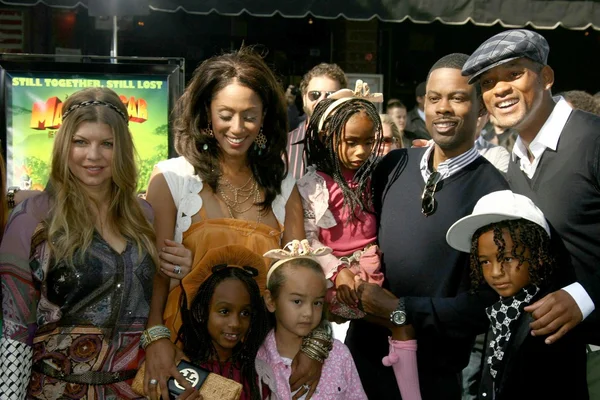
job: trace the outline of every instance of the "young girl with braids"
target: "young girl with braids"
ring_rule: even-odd
[[[269,386],[275,398],[283,400],[295,398],[303,399],[307,397],[291,391],[289,383],[290,367],[293,359],[305,342],[313,343],[311,354],[323,363],[322,374],[316,390],[311,399],[316,400],[363,400],[367,399],[350,352],[344,344],[334,339],[332,347],[327,347],[309,335],[322,321],[327,282],[321,267],[314,256],[329,254],[331,249],[323,247],[315,250],[311,249],[306,239],[301,242],[294,240],[283,249],[271,250],[264,255],[277,260],[271,267],[267,276],[267,289],[264,296],[265,303],[275,319],[274,329],[270,331],[257,355],[256,368],[262,381]]]
[[[365,317],[365,313],[358,308],[358,298],[354,290],[354,281],[356,276],[365,281],[382,285],[383,275],[380,270],[380,255],[376,244],[377,229],[370,190],[370,180],[382,148],[382,124],[377,110],[373,103],[383,101],[382,94],[370,94],[368,86],[358,79],[354,91],[343,89],[331,95],[317,105],[307,128],[305,148],[308,168],[307,173],[297,184],[303,202],[306,236],[312,248],[326,246],[332,248],[332,253],[318,258],[322,268],[333,287],[329,290],[326,298],[332,318],[355,319]],[[403,400],[420,399],[416,357],[416,342],[409,326],[393,328],[390,340],[390,356],[383,359],[384,365],[393,366]]]
[[[264,340],[268,330],[266,310],[261,296],[265,288],[266,274],[266,266],[262,257],[241,245],[228,245],[209,250],[183,283],[183,292],[181,308],[182,325],[177,338],[182,344],[183,353],[192,363],[230,379],[237,381],[243,385],[241,400],[258,400],[268,398],[269,392],[267,387],[259,387],[255,366],[256,353]]]
[[[550,237],[550,229],[541,210],[527,197],[506,190],[491,193],[481,198],[475,206],[472,214],[457,221],[447,232],[447,242],[455,249],[470,253],[472,289],[476,290],[480,285],[488,283],[499,295],[499,301],[486,309],[491,326],[485,341],[483,367],[478,399],[586,399],[588,395],[586,376],[586,353],[585,344],[577,338],[576,333],[569,333],[555,343],[547,344],[544,337],[532,336],[530,325],[534,320],[526,307],[568,283],[565,278],[571,270],[554,259]],[[543,384],[549,381],[556,384]]]

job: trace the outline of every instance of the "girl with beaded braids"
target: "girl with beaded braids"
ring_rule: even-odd
[[[0,397],[10,399],[71,399],[138,398],[129,385],[145,355],[139,346],[150,308],[153,277],[157,263],[154,232],[151,223],[153,215],[150,205],[136,196],[138,174],[126,108],[116,93],[106,88],[90,88],[72,94],[64,103],[62,123],[54,138],[49,183],[45,191],[18,204],[10,216],[0,248],[0,277],[2,289],[3,336],[0,342]]]
[[[186,384],[172,361],[179,350],[172,344],[181,325],[180,300],[182,293],[181,284],[186,284],[187,277],[209,249],[225,245],[242,245],[259,254],[291,240],[304,238],[302,205],[293,177],[287,174],[286,157],[287,133],[287,114],[283,91],[276,78],[261,57],[248,48],[213,57],[199,66],[175,109],[174,122],[175,149],[182,156],[158,163],[150,180],[146,197],[156,213],[155,226],[161,267],[155,278],[152,306],[147,331],[152,339],[146,349],[147,362],[146,385],[160,385],[166,398],[166,379],[171,376]],[[321,364],[300,354],[294,365],[293,381],[296,386],[308,383],[310,388],[317,388]]]
[[[332,320],[364,318],[366,314],[360,308],[355,288],[355,278],[382,285],[384,279],[380,266],[380,254],[376,244],[377,236],[376,218],[372,210],[370,179],[383,148],[382,123],[373,102],[383,100],[382,94],[371,94],[366,84],[358,80],[354,91],[347,89],[340,90],[318,104],[309,123],[306,136],[307,172],[297,184],[303,201],[306,235],[312,247],[328,246],[333,250],[331,254],[317,257],[331,285],[326,300],[329,305],[329,310]],[[383,360],[384,365],[393,366],[403,400],[420,400],[416,355],[416,341],[410,327],[394,327],[390,339],[390,355]]]
[[[535,319],[524,309],[547,294],[570,283],[564,280],[572,271],[570,266],[557,264],[550,246],[550,228],[541,210],[527,197],[506,190],[491,193],[481,198],[475,206],[472,214],[461,219],[451,226],[447,233],[447,242],[455,249],[470,253],[471,279],[473,291],[483,284],[489,284],[499,295],[499,301],[486,309],[490,324],[484,347],[483,367],[478,399],[560,399],[565,398],[588,399],[586,375],[586,345],[572,332],[559,341],[550,345],[545,343],[546,337],[532,337],[530,325]],[[535,382],[562,382],[554,385],[532,384]],[[571,273],[569,280],[574,281]]]
[[[376,226],[375,216],[371,211],[370,176],[378,160],[378,151],[382,146],[382,124],[373,101],[382,101],[382,95],[368,93],[368,86],[359,80],[356,84],[356,90],[343,89],[331,95],[317,105],[307,128],[305,150],[308,168],[305,176],[297,183],[302,199],[305,218],[305,232],[312,247],[324,245],[333,249],[333,253],[319,258],[327,278],[341,288],[338,292],[333,288],[329,292],[330,312],[348,319],[364,317],[364,313],[356,308],[357,297],[351,289],[354,275],[361,274],[364,280],[381,284],[383,277],[381,272],[376,242]]]

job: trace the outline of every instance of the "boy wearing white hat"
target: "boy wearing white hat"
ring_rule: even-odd
[[[584,344],[577,342],[571,334],[551,345],[544,344],[545,337],[531,335],[529,325],[533,320],[532,314],[523,311],[526,306],[538,300],[564,282],[558,282],[557,269],[561,267],[555,260],[550,244],[550,229],[541,210],[527,197],[505,190],[491,193],[481,198],[475,206],[472,214],[459,220],[450,227],[446,237],[448,244],[458,250],[470,253],[471,280],[472,290],[477,290],[480,285],[488,283],[500,296],[499,301],[485,310],[491,323],[485,343],[483,369],[478,399],[542,399],[559,398],[588,399],[586,376],[586,353]]]

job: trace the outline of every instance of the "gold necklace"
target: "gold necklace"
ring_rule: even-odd
[[[223,177],[221,177],[222,184],[218,186],[218,190],[219,194],[227,208],[231,219],[236,219],[234,213],[238,215],[244,214],[260,202],[260,191],[257,183],[251,175],[250,178],[243,186],[236,188],[230,181]],[[257,229],[261,222],[262,218],[262,213],[259,209],[257,220],[250,232],[243,235],[250,236]],[[233,193],[233,198],[227,195],[223,188],[226,187]],[[245,203],[252,198],[253,198],[249,206],[242,208]]]

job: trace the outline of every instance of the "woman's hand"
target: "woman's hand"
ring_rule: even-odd
[[[165,247],[162,247],[159,254],[160,264],[160,268],[163,273],[173,279],[181,280],[190,273],[192,268],[193,258],[192,252],[181,244],[165,238]]]
[[[294,395],[293,400],[297,400],[306,393],[306,400],[310,399],[316,390],[321,376],[323,364],[310,358],[301,351],[299,351],[294,358],[291,365],[292,373],[289,380],[291,392],[299,391]]]
[[[144,378],[144,390],[152,400],[159,400],[162,395],[163,399],[169,399],[168,387],[167,382],[170,377],[174,377],[181,385],[187,389],[192,389],[190,384],[180,373],[176,366],[183,357],[182,351],[173,344],[170,340],[165,338],[151,343],[146,349],[146,370]],[[160,393],[154,388],[157,384],[160,389]],[[189,391],[186,396],[190,396]]]

